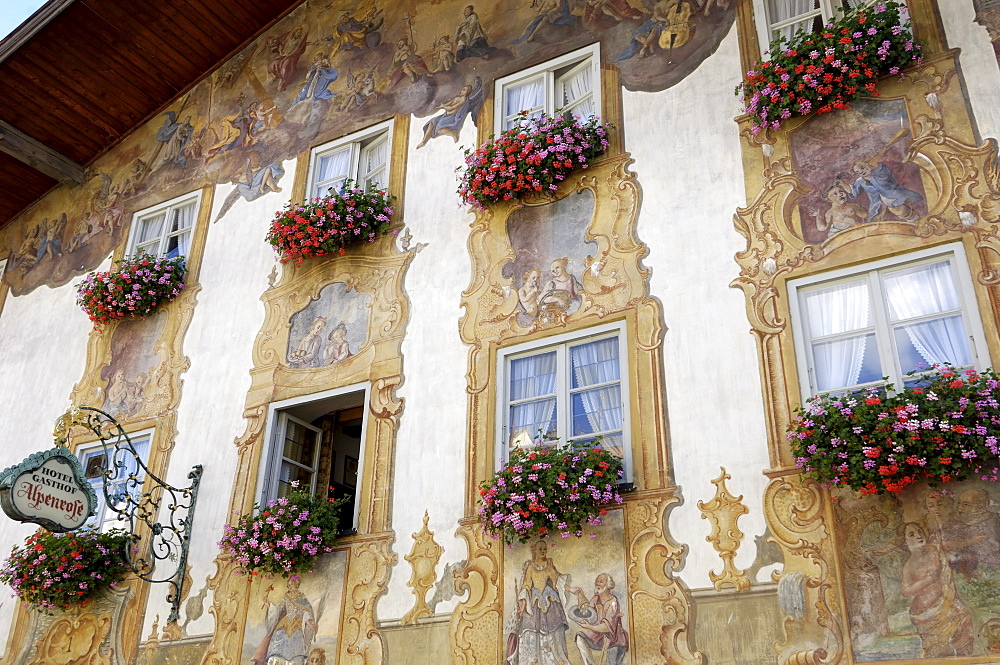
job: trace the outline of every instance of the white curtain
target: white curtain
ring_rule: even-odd
[[[336,193],[350,173],[351,163],[352,147],[349,145],[321,156],[318,161],[313,198],[322,198],[328,196],[331,187]]]
[[[768,0],[767,12],[769,23],[775,25],[805,14],[810,14],[801,20],[787,25],[781,28],[771,29],[772,38],[781,37],[791,38],[799,29],[810,29],[814,16],[819,13],[820,5],[820,0]]]
[[[569,112],[574,113],[583,118],[587,118],[596,114],[596,108],[593,95],[592,69],[589,62],[583,68],[569,74],[559,80],[558,85],[560,92],[560,99],[557,106]]]
[[[950,263],[946,261],[887,274],[884,279],[891,320],[897,322],[949,312],[951,315],[907,325],[903,329],[924,361],[930,364],[948,362],[957,366],[970,365],[972,360],[962,317],[954,312],[960,309],[960,303],[953,279]]]
[[[504,128],[507,129],[513,126],[518,113],[522,111],[528,111],[530,117],[536,117],[544,110],[545,100],[545,92],[544,75],[540,75],[530,79],[504,87]]]
[[[582,388],[597,384],[608,384],[592,389],[574,393],[571,411],[573,436],[595,432],[611,433],[622,429],[623,411],[620,380],[619,339],[615,337],[572,347],[570,351],[573,373],[573,389]],[[618,437],[610,437],[604,444],[619,447]]]
[[[162,234],[163,224],[166,217],[165,211],[151,216],[141,219],[137,242],[138,245],[145,245],[152,241],[159,239]],[[155,248],[151,251],[155,252]]]
[[[557,359],[554,351],[511,361],[510,369],[510,402],[537,397],[541,398],[510,406],[510,430],[507,443],[512,442],[520,433],[525,433],[533,439],[541,432],[548,433],[555,430],[556,408],[556,377]]]
[[[828,286],[806,293],[805,300],[809,332],[812,339],[846,333],[867,328],[869,324],[870,299],[868,285],[861,280]],[[855,336],[813,343],[812,348],[817,391],[823,392],[857,385],[865,355],[867,340],[865,333]]]

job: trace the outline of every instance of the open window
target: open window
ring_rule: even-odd
[[[506,460],[513,449],[523,447],[593,441],[599,437],[600,445],[622,459],[625,472],[624,482],[632,482],[631,441],[629,428],[628,359],[624,321],[502,349],[498,355],[498,376],[502,377],[502,387],[498,392],[497,419],[500,458]]]
[[[269,445],[266,457],[267,463],[262,470],[260,499],[262,503],[287,495],[295,483],[301,488],[332,498],[351,497],[342,509],[341,526],[346,532],[357,525],[358,504],[357,498],[360,487],[364,456],[365,427],[365,406],[368,402],[368,388],[362,385],[273,404],[271,408]]]
[[[116,527],[125,529],[128,525],[115,510],[127,508],[126,497],[130,495],[135,503],[140,502],[145,478],[144,472],[137,459],[127,448],[116,448],[110,444],[106,452],[101,444],[95,445],[82,445],[77,451],[85,477],[93,489],[97,499],[95,515],[88,520],[84,527],[104,532]],[[148,463],[152,431],[128,435],[138,457],[144,464]],[[107,495],[112,498],[111,506],[106,499],[104,485],[105,470],[109,472],[107,476]]]
[[[599,45],[594,44],[531,68],[500,79],[496,83],[495,107],[496,131],[501,132],[512,127],[519,114],[524,111],[532,118],[544,113],[552,115],[557,111],[567,114],[576,114],[583,118],[592,116],[601,117]]]
[[[985,339],[974,296],[969,270],[961,244],[954,244],[789,282],[793,327],[803,399],[821,393],[853,391],[884,384],[883,376],[897,387],[920,379],[905,377],[910,371],[925,372],[933,365],[947,363],[959,368],[990,366]]]
[[[307,191],[310,198],[322,198],[328,196],[331,190],[335,192],[341,190],[348,178],[368,191],[375,189],[386,190],[389,185],[389,173],[392,123],[391,120],[312,149]]]

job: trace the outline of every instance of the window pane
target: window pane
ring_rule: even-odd
[[[530,117],[537,117],[545,108],[545,94],[544,73],[533,78],[513,84],[504,86],[503,90],[504,100],[504,116],[505,120],[504,129],[512,127],[518,112],[527,111]]]
[[[144,253],[152,255],[157,255],[159,250],[159,239],[154,240],[154,241],[144,244],[137,245],[135,251],[136,254],[140,253]]]
[[[557,80],[557,88],[559,96],[556,102],[556,107],[562,109],[566,112],[586,118],[596,114],[596,107],[593,96],[593,70],[588,59],[580,69],[575,68],[565,75]]]
[[[600,447],[618,457],[624,459],[624,445],[622,431],[603,434],[600,444]],[[585,442],[589,440],[585,437],[577,440],[577,442]]]
[[[171,233],[184,229],[189,228],[193,225],[195,209],[194,202],[180,207],[171,209],[170,213],[172,222],[170,229]]]
[[[510,364],[510,388],[509,393],[511,401],[554,394],[556,390],[556,352],[552,351],[532,356],[512,360]]]
[[[822,393],[846,388],[864,383],[879,381],[884,376],[878,357],[875,334],[868,334],[816,343],[812,345],[816,390]]]
[[[825,336],[846,333],[869,328],[870,312],[870,299],[868,283],[862,279],[850,282],[843,282],[809,291],[804,298],[810,335],[812,339]]]
[[[347,145],[338,149],[319,155],[317,161],[315,180],[316,185],[314,189],[317,193],[316,196],[321,197],[328,195],[328,188],[333,187],[336,192],[341,186],[343,180],[350,176],[352,145]]]
[[[949,260],[882,274],[890,316],[893,322],[931,315],[960,309],[960,301],[955,286]]]
[[[521,403],[510,407],[510,414],[508,444],[512,446],[517,442],[535,441],[539,436],[558,437],[556,418],[556,401],[554,397],[535,401]]]
[[[571,436],[576,437],[587,434],[603,433],[621,429],[623,424],[622,413],[622,401],[620,383],[608,386],[574,393],[571,400]]]
[[[298,423],[288,420],[286,426],[286,432],[283,451],[283,457],[308,467],[312,467],[314,458],[316,434]]]
[[[620,380],[619,343],[617,336],[573,347],[570,350],[572,365],[572,388],[578,388],[601,383]]]
[[[897,327],[894,331],[900,370],[904,374],[910,371],[927,369],[926,365],[949,363],[955,366],[968,366],[973,362],[965,327],[961,314]]]
[[[168,238],[165,256],[171,258],[179,256],[186,256],[190,248],[191,235],[190,230]]]
[[[298,488],[309,490],[312,486],[312,472],[287,462],[282,462],[279,476],[278,489],[278,496],[281,497],[287,496],[293,489],[292,483],[298,482]]]
[[[335,193],[340,191],[345,184],[346,176],[338,179],[326,182],[315,187],[313,194],[313,198],[324,198],[330,195],[331,191]]]
[[[160,237],[163,233],[163,227],[166,216],[166,212],[162,212],[151,216],[143,218],[139,220],[139,227],[137,237],[137,244],[143,244]]]
[[[799,30],[815,30],[821,28],[823,19],[820,0],[767,0],[767,15],[772,27],[772,39],[780,36],[791,37]]]

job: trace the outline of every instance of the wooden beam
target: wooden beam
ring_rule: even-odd
[[[38,171],[70,187],[83,184],[85,180],[85,168],[51,148],[18,130],[0,119],[0,150],[8,154]]]

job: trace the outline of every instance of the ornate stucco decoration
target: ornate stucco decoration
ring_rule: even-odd
[[[814,184],[810,186],[801,147],[806,139],[815,141],[816,118],[789,123],[785,131],[751,135],[740,121],[748,205],[737,210],[733,223],[748,244],[735,257],[741,273],[731,284],[744,292],[748,317],[758,345],[771,466],[772,481],[765,494],[765,515],[775,543],[781,548],[784,559],[783,573],[776,575],[786,638],[775,647],[781,664],[852,662],[842,588],[844,576],[834,555],[845,546],[835,541],[827,492],[813,481],[799,481],[784,435],[795,407],[801,403],[799,373],[791,331],[788,280],[954,241],[962,242],[973,276],[975,296],[983,317],[993,316],[993,324],[984,326],[992,357],[1000,357],[1000,342],[995,333],[1000,312],[1000,237],[1000,176],[997,169],[997,143],[990,138],[978,146],[957,73],[956,52],[938,49],[934,40],[922,65],[907,72],[901,80],[885,80],[882,97],[860,106],[897,109],[894,143],[902,156],[894,164],[901,171],[909,169],[922,196],[920,215],[867,219],[817,238],[807,212],[808,200],[820,200]],[[923,35],[939,35],[927,2],[917,0],[911,8],[916,18],[927,23]],[[878,122],[860,108],[833,114],[854,113],[865,122]],[[849,158],[874,160],[869,153]]]
[[[707,502],[699,501],[697,505],[701,511],[703,519],[708,519],[712,527],[711,534],[706,538],[720,555],[724,564],[722,574],[710,570],[708,574],[716,589],[720,591],[728,587],[738,592],[749,588],[752,583],[745,570],[738,569],[733,562],[744,535],[737,525],[740,517],[749,513],[749,508],[742,503],[743,495],[735,497],[727,489],[725,481],[731,478],[723,466],[720,476],[711,482],[717,487],[714,498]]]
[[[411,578],[406,585],[412,588],[415,599],[414,605],[402,618],[402,624],[416,624],[420,618],[433,615],[433,611],[427,606],[426,595],[434,586],[436,579],[435,568],[444,550],[433,538],[434,534],[428,529],[429,513],[425,511],[422,529],[418,532],[411,535],[414,541],[410,554],[403,556],[412,568]]]
[[[473,266],[471,283],[461,298],[466,312],[460,322],[460,335],[469,348],[468,460],[465,515],[458,532],[469,547],[468,562],[456,586],[470,595],[456,609],[451,624],[453,659],[461,663],[490,662],[501,649],[505,576],[503,547],[483,534],[475,517],[477,485],[494,472],[495,412],[497,393],[496,358],[499,347],[568,332],[579,332],[603,322],[625,321],[629,344],[630,419],[635,484],[640,491],[627,497],[626,526],[621,551],[626,567],[631,649],[636,662],[700,662],[701,655],[690,648],[688,597],[683,585],[662,567],[668,560],[672,571],[680,567],[686,549],[673,543],[665,529],[667,507],[678,500],[669,484],[667,432],[661,374],[663,320],[660,302],[648,296],[648,271],[640,262],[648,251],[634,231],[641,196],[635,176],[628,168],[630,158],[613,147],[606,155],[565,181],[553,197],[526,202],[523,206],[505,203],[477,213],[468,240]],[[579,271],[578,305],[534,306],[529,277],[518,274],[528,255],[536,262],[531,268],[559,263],[559,253],[550,256],[536,246],[526,227],[553,234],[574,235],[586,247],[573,260]]]

